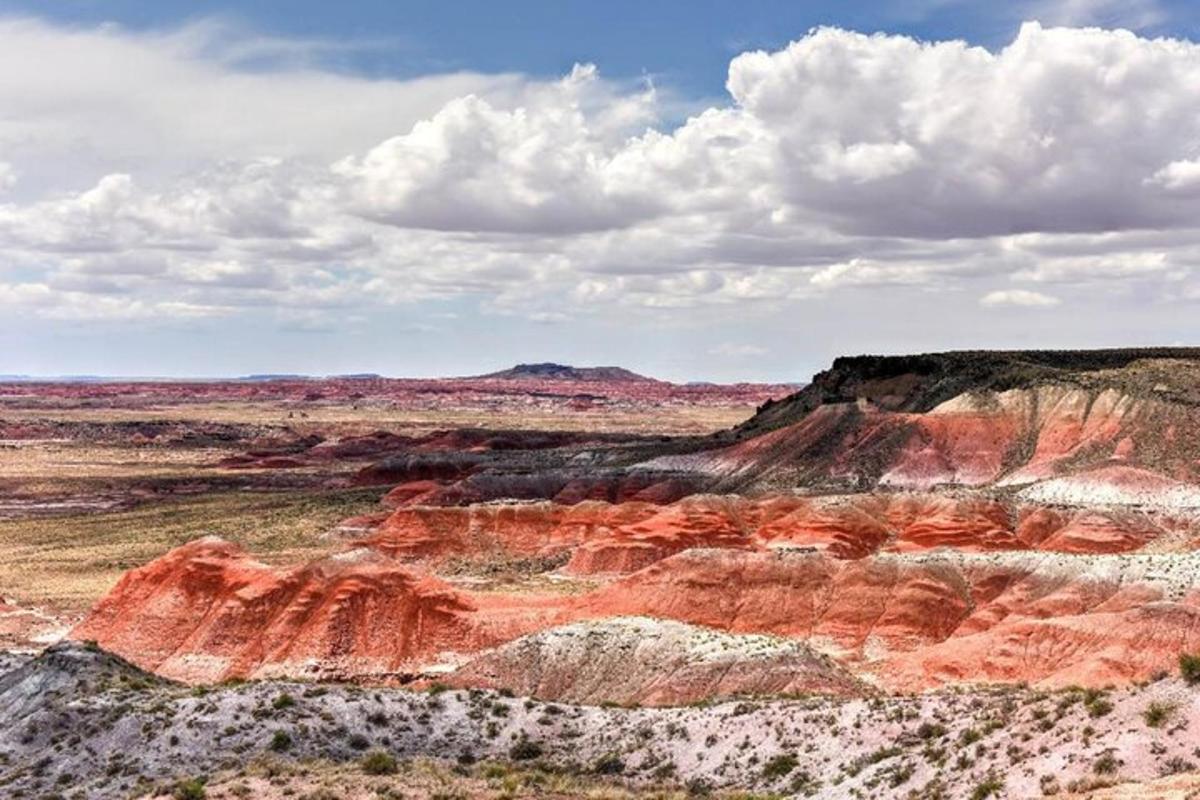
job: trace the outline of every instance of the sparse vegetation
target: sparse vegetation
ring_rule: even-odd
[[[1156,701],[1151,701],[1144,710],[1142,714],[1144,720],[1147,726],[1153,728],[1161,727],[1170,717],[1176,708],[1173,704]]]
[[[1200,684],[1200,654],[1181,653],[1178,659],[1180,675],[1188,685],[1195,685]]]
[[[763,769],[763,777],[769,780],[773,780],[784,777],[792,773],[798,765],[798,759],[794,754],[786,753],[774,756],[767,762]]]
[[[974,787],[970,794],[970,800],[985,800],[992,797],[998,797],[1004,789],[1004,781],[998,776],[994,775],[990,775]]]
[[[515,761],[524,761],[533,760],[541,757],[544,751],[541,745],[526,738],[522,738],[516,743],[512,747],[509,752],[510,758]]]
[[[183,780],[177,783],[173,789],[171,795],[174,800],[204,800],[207,796],[206,786],[204,781],[198,778],[192,778]]]
[[[363,771],[369,775],[392,775],[398,771],[398,762],[392,754],[382,750],[373,750],[363,757],[360,763]]]
[[[292,747],[292,737],[286,731],[280,730],[276,730],[273,734],[270,743],[270,750],[277,752],[284,752],[288,750]]]

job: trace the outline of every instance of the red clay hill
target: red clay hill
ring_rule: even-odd
[[[439,450],[463,469],[437,474],[417,469],[431,454],[415,446],[396,470],[383,513],[350,527],[343,554],[315,563],[274,570],[220,541],[193,542],[128,575],[74,632],[161,674],[192,680],[291,674],[392,681],[436,678],[461,685],[499,686],[573,700],[672,703],[733,694],[815,691],[843,694],[920,690],[947,683],[992,682],[1101,686],[1145,679],[1200,644],[1200,350],[1163,349],[1085,352],[969,353],[842,359],[798,393],[766,405],[745,425],[717,436],[635,441],[566,440],[541,449]],[[487,581],[497,569],[518,571],[525,579],[498,589]]]

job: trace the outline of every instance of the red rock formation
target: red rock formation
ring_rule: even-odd
[[[569,453],[547,470],[544,451],[503,465],[494,452],[560,441],[463,433],[434,436],[359,474],[362,481],[404,481],[388,494],[389,516],[349,553],[292,570],[274,570],[214,541],[189,545],[126,577],[76,632],[161,673],[190,679],[306,672],[377,677],[453,663],[488,648],[458,679],[570,697],[593,696],[628,671],[623,699],[676,700],[698,693],[805,685],[775,658],[691,670],[678,653],[696,643],[690,633],[657,638],[666,649],[640,651],[623,628],[597,651],[586,637],[618,617],[649,617],[741,636],[769,634],[831,655],[888,689],[916,690],[951,681],[1024,681],[1049,685],[1122,683],[1171,667],[1181,650],[1200,650],[1200,556],[1191,552],[1200,506],[1200,399],[1174,363],[1141,363],[1145,353],[1060,354],[1027,353],[850,360],[724,438],[673,443],[674,453],[628,467],[627,453]],[[431,575],[451,560],[563,562],[554,579],[588,578],[570,591],[537,595],[462,591]],[[663,672],[680,675],[678,691],[655,680]],[[555,625],[584,633],[560,639]],[[783,648],[799,662],[811,651]]]
[[[571,614],[597,619],[632,614],[666,618],[736,632],[767,632],[835,646],[844,658],[861,663],[885,688],[917,690],[950,681],[1020,681],[1053,686],[1074,683],[1097,686],[1148,678],[1157,671],[1172,668],[1179,652],[1200,649],[1200,596],[1189,594],[1170,599],[1180,581],[1164,577],[1175,567],[1166,555],[1161,576],[1122,576],[1115,561],[1098,573],[1066,556],[1048,565],[1035,557],[960,559],[950,556],[920,560],[881,558],[842,563],[818,555],[690,551],[673,557],[581,599]]]
[[[392,680],[557,624],[632,616],[666,619],[736,634],[770,634],[803,641],[873,675],[885,688],[919,689],[947,681],[1024,681],[1047,684],[1128,682],[1170,667],[1179,651],[1200,649],[1200,595],[1186,591],[1200,563],[1193,555],[1091,556],[1015,553],[875,555],[849,560],[800,549],[687,549],[583,595],[466,593],[379,553],[361,548],[296,569],[276,570],[252,560],[230,544],[201,539],[127,575],[74,632],[163,675],[188,680],[214,680],[230,676],[309,675]],[[540,548],[547,532],[533,527],[526,545]]]
[[[74,638],[90,640],[164,676],[191,681],[212,681],[234,676],[309,675],[387,678],[403,672],[412,664],[433,661],[443,652],[470,651],[510,639],[538,625],[538,612],[511,606],[489,609],[433,577],[416,573],[396,562],[364,550],[356,550],[295,569],[279,571],[255,561],[227,542],[206,538],[183,546],[142,568],[128,573],[72,634]]]
[[[1077,553],[1132,552],[1151,542],[1176,523],[1160,515],[1042,508],[968,496],[951,497],[927,493],[820,497],[774,496],[752,499],[735,496],[695,495],[670,504],[583,502],[570,506],[547,502],[478,504],[458,507],[400,506],[361,544],[400,559],[438,561],[447,557],[547,557],[571,551],[566,571],[571,574],[629,573],[688,548],[768,549],[783,546],[816,548],[840,558],[858,559],[877,552],[913,552],[947,546],[965,552],[1033,549]],[[399,488],[419,496],[425,484],[406,484]]]
[[[819,490],[884,488],[925,490],[940,486],[1024,486],[1027,499],[1081,505],[1107,504],[1169,508],[1200,508],[1200,468],[1195,441],[1182,432],[1200,428],[1200,406],[1126,394],[1114,388],[1097,389],[1047,385],[995,393],[963,394],[922,413],[890,410],[866,401],[818,406],[790,424],[722,448],[651,460],[649,466],[705,474],[721,488],[735,489],[800,486]]]

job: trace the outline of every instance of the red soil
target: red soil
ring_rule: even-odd
[[[1191,554],[1200,500],[1199,467],[1189,432],[1200,429],[1200,410],[1151,398],[1049,385],[1040,388],[958,398],[922,415],[865,402],[822,405],[793,424],[717,450],[654,459],[632,472],[474,471],[473,452],[499,445],[461,436],[380,464],[372,478],[404,481],[385,498],[390,514],[344,555],[289,570],[272,570],[222,543],[196,542],[128,575],[74,633],[167,675],[193,680],[294,673],[382,678],[421,673],[551,626],[632,616],[664,619],[741,634],[766,633],[801,641],[889,689],[916,690],[954,681],[1024,681],[1044,685],[1126,683],[1172,667],[1181,650],[1200,650],[1200,562]],[[558,578],[587,577],[585,593],[537,595],[463,591],[429,575],[449,560],[561,562]],[[577,648],[574,663],[538,663],[539,681],[559,684],[590,657]],[[694,494],[690,476],[703,476],[704,485],[750,494]],[[931,493],[940,484],[990,488],[985,492]],[[896,381],[876,387],[885,398],[911,390]],[[346,533],[372,527],[374,519],[357,519]],[[796,486],[825,495],[797,496]]]
[[[43,382],[27,381],[0,384],[0,394],[11,397],[27,396],[45,398],[80,399],[123,406],[143,404],[249,401],[291,402],[301,404],[326,402],[341,403],[384,401],[399,408],[416,409],[529,406],[531,397],[548,406],[588,408],[595,405],[646,405],[677,403],[689,405],[757,405],[771,398],[778,399],[795,391],[796,386],[777,384],[680,384],[648,379],[628,380],[616,374],[607,379],[588,380],[548,377],[500,379],[482,377],[425,379],[340,377],[312,379],[184,381]]]
[[[671,504],[583,502],[570,506],[549,502],[484,504],[456,507],[400,506],[361,543],[365,546],[403,560],[439,560],[452,556],[547,557],[570,551],[568,574],[629,573],[678,552],[695,547],[763,550],[781,546],[817,548],[839,558],[860,558],[876,552],[913,552],[941,547],[970,552],[1028,549],[1072,553],[1117,553],[1137,550],[1177,524],[1169,518],[1146,514],[1041,508],[970,497],[957,498],[930,494],[899,494],[809,498],[785,495],[754,499],[731,496],[693,495]]]
[[[263,677],[269,675],[346,675],[383,678],[403,671],[415,662],[435,660],[442,651],[470,651],[496,644],[540,626],[547,613],[509,601],[489,604],[455,590],[444,582],[362,549],[294,569],[275,570],[250,558],[234,545],[209,538],[180,547],[148,565],[127,574],[72,634],[74,638],[97,641],[100,645],[164,676],[191,681],[212,681],[230,677]]]
[[[656,459],[657,466],[699,470],[737,489],[746,485],[869,486],[920,489],[942,486],[1020,485],[1090,471],[1099,486],[1121,482],[1126,469],[1142,475],[1138,501],[1151,502],[1168,488],[1153,486],[1153,476],[1171,483],[1200,484],[1200,468],[1195,440],[1186,433],[1200,428],[1200,410],[1193,406],[1130,396],[1111,390],[1097,391],[1045,386],[975,398],[963,396],[923,414],[889,411],[864,401],[821,406],[792,424],[721,449]]]
[[[634,530],[625,549],[596,545],[622,536],[586,538],[600,527],[588,504],[568,509],[557,525],[548,525],[539,507],[499,507],[477,528],[484,539],[503,529],[513,552],[535,553],[576,543],[569,569],[611,571],[647,567],[580,596],[465,592],[388,557],[383,533],[364,548],[295,569],[273,570],[223,542],[201,539],[127,575],[74,632],[163,675],[202,682],[233,676],[312,675],[382,679],[402,677],[556,624],[621,616],[657,617],[738,633],[766,633],[803,640],[875,676],[887,688],[920,689],[946,681],[998,680],[1053,684],[1080,682],[1095,685],[1139,679],[1170,666],[1180,650],[1200,648],[1200,597],[1172,597],[1162,583],[1091,570],[1079,557],[1024,555],[962,557],[947,553],[926,557],[876,555],[847,559],[814,552],[750,549],[732,528],[723,532],[734,540],[726,549],[691,549],[664,557],[664,550],[682,546],[679,539]],[[477,509],[437,509],[433,516],[405,515],[402,539],[426,557],[439,541],[438,524],[450,535],[464,526],[447,523],[446,513],[479,514]],[[712,525],[711,507],[651,509],[650,520],[666,512],[671,524]],[[635,519],[645,509],[616,507]],[[896,511],[902,522],[911,508]]]

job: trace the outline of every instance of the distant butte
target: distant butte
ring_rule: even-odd
[[[512,368],[474,377],[481,379],[504,380],[553,380],[607,382],[658,382],[656,379],[641,375],[624,368],[612,366],[588,367],[578,367],[550,362],[517,364]]]

